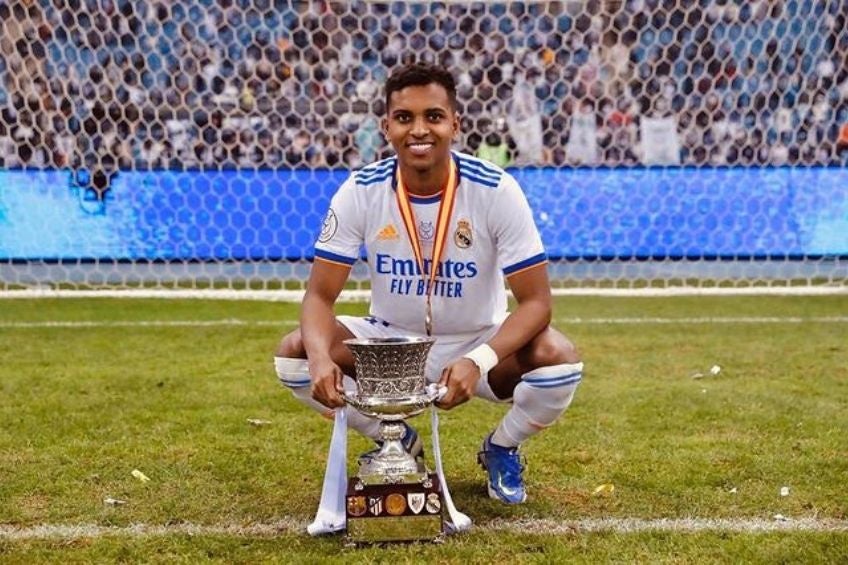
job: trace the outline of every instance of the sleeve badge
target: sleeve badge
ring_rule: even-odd
[[[331,207],[323,220],[319,237],[319,242],[324,243],[330,240],[335,234],[338,228],[338,220],[334,211]]]

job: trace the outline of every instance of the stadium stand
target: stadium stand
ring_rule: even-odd
[[[356,167],[388,151],[373,118],[383,107],[378,86],[390,68],[411,55],[446,64],[458,74],[466,133],[462,148],[475,154],[489,133],[498,133],[509,144],[511,163],[539,165],[634,165],[652,162],[640,145],[639,125],[645,119],[674,117],[679,138],[680,165],[844,164],[848,153],[839,132],[848,122],[848,37],[841,3],[804,0],[738,2],[634,0],[618,3],[596,1],[532,3],[286,2],[266,0],[200,0],[191,4],[150,0],[75,0],[68,2],[9,2],[0,6],[3,28],[0,97],[0,167],[67,167],[93,169]],[[541,119],[543,151],[522,156],[508,124],[535,114]],[[573,115],[593,121],[598,153],[568,155]],[[521,106],[515,99],[532,92],[532,103]]]

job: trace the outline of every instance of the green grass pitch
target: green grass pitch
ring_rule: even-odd
[[[525,445],[529,499],[526,505],[509,508],[485,497],[484,476],[474,461],[481,439],[496,423],[505,408],[477,400],[442,415],[442,441],[447,477],[457,506],[476,521],[474,530],[439,543],[346,548],[339,536],[313,539],[301,531],[317,507],[330,432],[330,423],[303,408],[276,381],[270,357],[279,336],[297,323],[297,304],[187,300],[0,300],[0,562],[422,562],[846,562],[848,552],[848,295],[815,297],[559,298],[554,323],[578,344],[587,366],[573,405],[557,424]],[[785,521],[812,526],[760,532],[754,525]],[[368,442],[351,434],[349,460],[368,447]],[[662,529],[661,520],[691,520],[695,526]],[[342,304],[340,313],[365,313],[365,304]],[[428,418],[421,416],[412,421],[429,440]],[[593,530],[589,525],[607,520],[619,526]],[[614,484],[612,493],[594,494],[600,484]],[[151,479],[145,483],[131,474],[137,468]],[[127,502],[117,506],[103,502],[107,497]],[[268,425],[251,425],[247,419],[268,420]],[[628,521],[649,526],[627,530]],[[725,524],[701,529],[703,523]]]

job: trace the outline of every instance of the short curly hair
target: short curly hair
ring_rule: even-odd
[[[434,83],[441,85],[446,90],[452,109],[456,110],[457,106],[456,89],[456,83],[452,74],[443,66],[426,63],[412,63],[394,69],[385,84],[386,111],[390,107],[391,95],[395,92],[411,86],[424,86]]]

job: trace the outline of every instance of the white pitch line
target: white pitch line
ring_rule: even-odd
[[[823,323],[848,323],[848,316],[800,317],[786,316],[784,317],[661,317],[607,318],[568,318],[556,319],[554,323],[563,324],[688,324],[700,325],[705,324],[772,324]]]
[[[524,534],[541,533],[551,534],[604,532],[623,533],[654,532],[673,532],[692,533],[708,531],[717,532],[754,533],[782,531],[809,532],[848,532],[848,520],[826,519],[805,517],[799,518],[789,518],[778,515],[771,519],[757,518],[689,518],[667,519],[615,518],[587,519],[571,521],[560,521],[545,519],[517,520],[494,520],[479,529],[494,531],[505,531]]]
[[[0,329],[31,328],[101,328],[124,327],[213,327],[240,326],[293,326],[299,322],[292,320],[253,320],[231,319],[219,319],[217,320],[140,320],[64,321],[59,320],[26,322],[0,322]]]
[[[305,290],[189,289],[158,289],[154,288],[81,290],[55,289],[45,287],[14,290],[0,290],[0,299],[67,298],[118,298],[141,299],[145,298],[166,299],[252,300],[265,301],[302,302]],[[840,281],[832,285],[802,286],[683,287],[649,288],[597,288],[589,287],[567,288],[551,288],[553,296],[642,297],[715,296],[827,296],[848,294],[848,287]],[[362,302],[370,299],[370,291],[365,289],[343,290],[338,300],[348,302]]]
[[[234,326],[238,327],[259,326],[284,327],[298,325],[297,320],[254,320],[229,318],[214,320],[119,320],[65,321],[59,320],[20,322],[10,321],[0,322],[0,329],[52,328],[166,327],[221,327]],[[696,325],[721,324],[790,324],[813,323],[848,323],[848,316],[800,317],[787,316],[785,317],[637,317],[607,318],[582,318],[576,317],[555,319],[553,323],[565,325],[663,325],[673,324]]]
[[[780,516],[772,519],[758,518],[690,518],[668,519],[614,518],[571,520],[538,519],[516,520],[499,519],[473,526],[472,532],[488,533],[505,532],[520,534],[543,534],[552,535],[609,532],[623,534],[646,532],[666,532],[689,533],[712,532],[747,533],[787,532],[810,532],[841,533],[848,532],[848,520],[827,519],[807,517],[789,518]],[[245,525],[228,524],[202,525],[188,523],[169,525],[135,524],[125,527],[108,527],[91,524],[65,525],[44,524],[26,527],[0,526],[0,540],[16,541],[119,537],[159,537],[175,535],[247,537],[272,537],[285,534],[306,535],[306,521],[286,518],[275,522]]]

